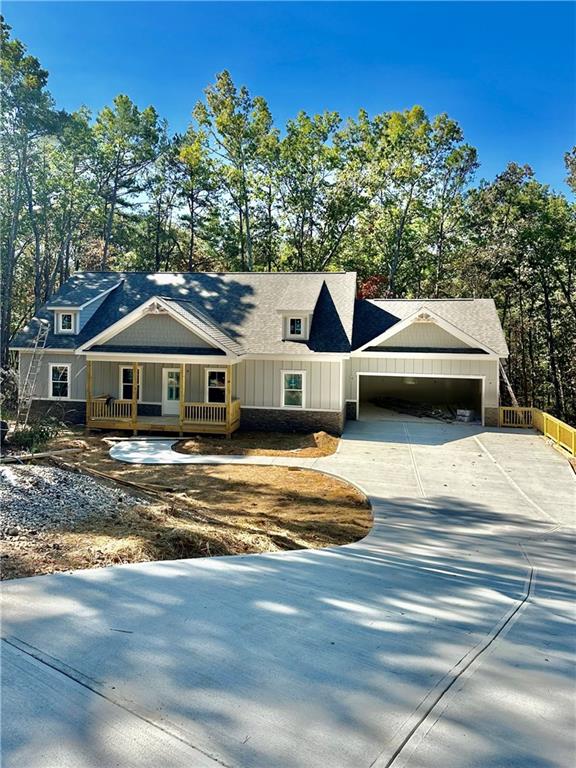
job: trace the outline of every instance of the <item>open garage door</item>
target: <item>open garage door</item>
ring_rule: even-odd
[[[474,420],[483,421],[483,377],[444,377],[379,374],[358,373],[358,418],[364,420],[380,420],[410,418],[432,418],[421,415],[427,411],[447,414],[447,418],[456,416],[456,410],[474,411]]]

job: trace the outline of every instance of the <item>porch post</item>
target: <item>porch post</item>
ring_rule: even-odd
[[[139,385],[138,376],[138,363],[133,361],[132,368],[132,390],[131,413],[133,432],[135,436],[137,433],[137,401],[138,383]]]
[[[232,370],[233,366],[229,365],[226,372],[226,434],[229,439],[231,436],[231,412],[232,390]]]
[[[91,360],[87,360],[86,392],[86,434],[88,435],[90,431],[90,423],[92,415],[92,411],[91,407],[92,401],[92,392],[93,364]]]
[[[183,425],[185,414],[185,390],[186,364],[182,363],[180,366],[180,386],[179,391],[180,395],[179,406],[179,427],[180,437],[183,433]]]

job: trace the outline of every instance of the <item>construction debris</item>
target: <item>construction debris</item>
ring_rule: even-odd
[[[419,418],[431,418],[450,423],[456,421],[457,410],[453,405],[437,405],[422,403],[418,403],[397,398],[389,397],[378,397],[371,402],[378,407]]]

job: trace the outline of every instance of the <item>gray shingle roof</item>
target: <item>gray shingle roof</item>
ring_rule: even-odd
[[[52,307],[60,307],[64,308],[79,307],[92,300],[115,287],[121,279],[121,275],[117,273],[81,273],[76,273],[76,274],[62,286],[61,290],[47,302],[47,306]]]
[[[51,331],[47,341],[47,348],[72,350],[81,346],[154,296],[160,297],[222,347],[234,353],[298,355],[314,352],[345,353],[364,345],[421,308],[427,308],[501,356],[508,356],[508,350],[493,299],[435,300],[355,300],[356,273],[83,273],[75,274],[49,302],[49,306],[78,306],[106,291],[110,291],[97,311],[78,335],[56,335]],[[282,322],[277,310],[307,312],[315,300],[309,341],[282,340]],[[12,347],[32,347],[38,323],[33,320],[13,340]],[[52,322],[52,314],[44,307],[37,315]]]
[[[508,356],[508,348],[493,299],[419,299],[413,300],[391,299],[379,300],[361,300],[356,302],[354,328],[353,347],[357,349],[383,333],[397,323],[409,317],[420,309],[428,309],[459,329],[500,356],[504,357]]]
[[[220,340],[229,348],[236,344],[236,349],[249,353],[299,355],[314,352],[348,352],[351,344],[356,283],[356,273],[112,273],[76,273],[63,287],[60,293],[48,303],[52,306],[61,299],[66,300],[73,296],[75,305],[84,303],[121,280],[120,285],[110,292],[94,315],[78,335],[49,334],[47,348],[72,350],[81,346],[154,296],[173,302],[173,309],[194,316],[197,323],[205,322],[210,326],[210,334],[221,333]],[[308,297],[319,286],[309,341],[282,341],[282,320],[278,313],[279,296],[287,295]],[[32,346],[37,324],[32,320],[13,340],[12,347]],[[51,320],[51,313],[43,308],[37,316]]]

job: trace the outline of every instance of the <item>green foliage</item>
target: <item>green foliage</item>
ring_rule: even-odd
[[[49,441],[57,437],[66,427],[56,419],[49,416],[29,422],[27,426],[18,430],[11,434],[10,439],[10,444],[15,447],[35,453],[45,447]]]
[[[476,150],[466,142],[460,124],[446,115],[429,116],[421,106],[369,116],[365,111],[344,123],[338,113],[298,114],[279,130],[264,99],[235,84],[229,72],[220,72],[194,108],[192,123],[182,135],[172,135],[152,106],[141,109],[123,94],[93,117],[85,108],[71,115],[56,110],[47,88],[48,74],[2,21],[0,153],[0,217],[2,364],[7,365],[10,335],[77,269],[225,271],[295,269],[303,271],[345,269],[358,271],[362,296],[482,296],[495,298],[510,345],[510,377],[521,401],[554,410],[560,416],[576,416],[576,353],[573,329],[576,318],[576,210],[574,204],[536,181],[530,168],[511,164],[493,181],[472,185],[479,165]],[[576,148],[565,155],[569,183],[575,191]]]

